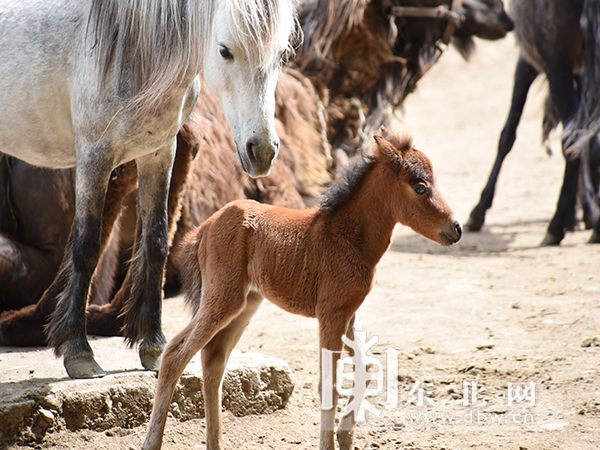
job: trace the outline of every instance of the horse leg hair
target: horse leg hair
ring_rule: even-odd
[[[198,151],[199,145],[185,124],[177,137],[177,147],[169,189],[168,202],[169,247],[170,248],[180,215],[182,193],[185,189],[187,177],[194,159]],[[88,331],[93,334],[108,336],[114,336],[121,335],[124,324],[121,313],[131,296],[133,281],[133,270],[128,270],[121,286],[110,303],[102,306],[89,305],[87,312]],[[141,216],[137,214],[136,226],[134,240],[134,250],[132,254],[136,255],[138,248],[137,244],[142,228]]]
[[[124,312],[124,335],[130,345],[140,341],[139,353],[142,364],[147,370],[158,370],[160,356],[166,343],[161,324],[162,304],[162,286],[164,269],[169,250],[167,206],[168,191],[175,152],[175,138],[155,154],[142,157],[137,159],[139,194],[139,210],[142,223],[142,232],[136,243],[136,251],[129,270],[132,274],[133,280],[131,291],[131,297],[126,304]]]
[[[575,226],[576,220],[576,205],[581,163],[580,157],[566,157],[565,170],[561,189],[555,214],[550,222],[546,236],[541,245],[558,245],[563,238],[566,230]],[[572,119],[578,104],[578,96],[574,85],[571,71],[567,68],[555,68],[547,73],[552,100],[557,107],[564,127]],[[563,139],[563,150],[565,144]]]
[[[472,211],[465,227],[471,231],[479,231],[484,223],[486,211],[491,207],[499,174],[504,160],[512,148],[516,138],[516,132],[523,110],[529,89],[532,83],[538,74],[537,70],[520,55],[516,69],[511,104],[508,117],[500,136],[497,155],[493,167],[486,185],[483,190],[479,202]]]
[[[105,373],[94,359],[92,350],[87,339],[85,313],[91,279],[101,253],[102,231],[102,217],[111,168],[108,161],[93,159],[94,155],[102,154],[104,142],[96,142],[78,155],[76,175],[76,211],[71,235],[72,239],[58,278],[66,278],[65,286],[59,296],[48,326],[48,344],[54,348],[56,354],[64,356],[64,365],[71,378],[87,378],[101,376]]]
[[[241,290],[232,285],[224,286],[224,290],[211,294],[208,284],[203,283],[203,291],[200,307],[190,323],[168,343],[162,358],[154,404],[148,427],[148,433],[143,445],[143,450],[157,450],[161,448],[163,435],[169,408],[176,385],[184,369],[195,354],[202,349],[222,330],[230,325],[241,314],[247,320],[246,313],[247,303]],[[244,329],[235,331],[233,335],[241,334]],[[205,402],[207,411],[212,407]],[[203,359],[203,365],[206,358],[210,359],[208,354]],[[238,326],[247,322],[241,320]]]

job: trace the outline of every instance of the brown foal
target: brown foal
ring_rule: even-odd
[[[320,206],[305,210],[295,210],[261,204],[251,201],[238,201],[228,204],[185,238],[182,253],[182,278],[188,301],[196,312],[189,325],[170,341],[165,350],[160,370],[156,397],[144,446],[145,450],[160,449],[169,407],[176,384],[184,369],[193,356],[201,350],[207,430],[207,450],[222,449],[221,416],[221,384],[228,357],[264,298],[292,313],[319,319],[320,348],[334,351],[334,365],[343,347],[342,335],[351,334],[354,315],[372,288],[376,265],[389,246],[394,226],[399,223],[446,247],[458,241],[463,233],[460,222],[437,188],[431,162],[422,152],[414,148],[410,138],[393,135],[382,127],[376,138],[375,153],[356,164],[326,192],[325,199]],[[338,396],[334,389],[333,408],[321,411],[320,450],[334,449],[334,420]],[[351,412],[342,418],[336,435],[341,450],[351,449],[356,419]]]

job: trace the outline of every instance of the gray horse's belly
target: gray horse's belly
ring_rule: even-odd
[[[66,2],[62,5],[38,0],[28,0],[0,5],[0,57],[0,152],[9,154],[34,165],[55,168],[74,167],[76,156],[71,115],[71,90],[69,84],[69,75],[74,57],[82,52],[85,26],[84,13],[90,7],[84,2]]]
[[[76,158],[76,153],[72,127],[69,114],[51,105],[47,107],[41,106],[35,111],[14,107],[8,110],[0,122],[0,151],[18,158],[36,166],[55,168],[66,168],[75,166]]]

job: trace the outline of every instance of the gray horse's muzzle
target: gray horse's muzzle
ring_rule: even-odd
[[[254,178],[263,177],[269,175],[273,163],[279,152],[280,141],[278,137],[271,141],[260,140],[251,138],[247,141],[243,152],[240,152],[240,148],[238,145],[238,157],[243,168],[250,176]]]

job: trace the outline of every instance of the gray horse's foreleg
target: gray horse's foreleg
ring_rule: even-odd
[[[132,265],[134,286],[132,286],[131,297],[125,307],[125,321],[124,335],[130,345],[141,341],[139,353],[142,364],[147,370],[158,370],[160,363],[160,357],[166,343],[161,324],[163,275],[169,249],[168,238],[167,198],[175,150],[175,138],[171,143],[156,153],[136,160],[138,169],[140,213],[142,222],[142,232],[136,245],[136,252]]]
[[[48,325],[48,341],[50,346],[54,347],[57,356],[64,356],[64,365],[69,376],[73,378],[89,378],[103,376],[105,373],[95,360],[86,335],[86,303],[92,275],[96,267],[101,251],[101,233],[103,208],[108,182],[112,167],[104,161],[86,159],[86,155],[99,154],[98,149],[91,149],[86,153],[82,152],[78,158],[76,176],[76,208],[72,234],[72,241],[61,269],[67,276],[66,285],[58,297],[57,305]]]

